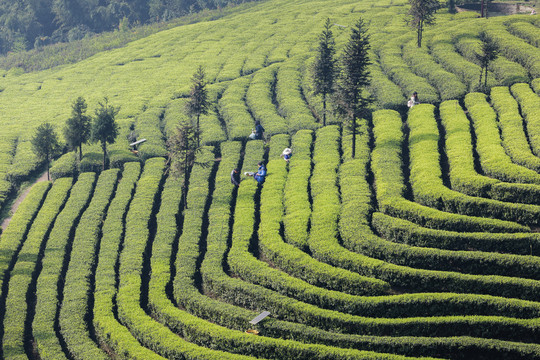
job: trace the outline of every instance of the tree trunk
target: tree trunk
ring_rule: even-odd
[[[326,126],[326,93],[323,93],[323,126]]]
[[[106,165],[106,157],[107,153],[106,148],[106,142],[104,142],[102,143],[103,155],[103,165],[102,170],[105,171]]]
[[[482,66],[481,68],[481,72],[480,75],[478,88],[480,89],[481,87],[483,74],[484,70]]]
[[[486,65],[485,70],[484,83],[484,87],[487,91],[487,86],[488,70],[488,66]]]
[[[47,181],[50,181],[50,165],[49,167],[50,162],[48,156],[47,157]]]
[[[352,130],[352,135],[353,133],[352,142],[352,156],[353,160],[355,158],[356,142],[356,116],[353,117],[352,125],[353,123]]]
[[[199,136],[199,122],[200,114],[197,114],[197,131],[196,135],[197,139],[197,147],[201,146],[200,145]],[[187,159],[186,160],[187,162]]]
[[[188,152],[186,149],[185,153],[184,172],[184,182],[182,187],[184,200],[184,209],[187,209],[188,207],[187,195],[188,179]]]
[[[421,45],[422,37],[422,31],[423,23],[421,20],[418,25],[417,32],[417,45],[420,49]]]
[[[480,11],[481,9],[480,13],[481,11],[481,17],[484,17],[484,0],[481,0],[481,7]]]
[[[82,144],[80,144],[79,147],[79,162],[82,161]]]

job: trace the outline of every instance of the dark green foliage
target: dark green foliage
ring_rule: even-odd
[[[23,1],[1,0],[0,5],[0,27],[2,31],[0,35],[0,53],[15,52],[32,48],[38,49],[46,45],[59,42],[75,41],[105,31],[118,30],[125,31],[130,24],[140,24],[170,20],[174,18],[207,9],[219,9],[226,6],[243,3],[244,0],[107,0],[100,1],[86,0],[41,0]]]
[[[440,4],[437,0],[409,0],[410,7],[408,14],[410,16],[409,21],[410,26],[417,31],[417,46],[421,48],[424,25],[431,25],[435,23],[435,13],[438,8]]]
[[[334,58],[335,52],[335,43],[331,29],[331,23],[329,18],[327,18],[325,23],[323,32],[319,36],[319,42],[314,62],[312,66],[312,73],[314,92],[315,95],[322,94],[323,108],[323,126],[326,126],[326,104],[327,96],[334,92],[334,83],[336,72],[336,59]]]
[[[92,124],[91,135],[93,142],[100,142],[103,152],[103,161],[102,168],[104,171],[106,167],[107,151],[107,143],[111,144],[114,143],[119,133],[119,129],[114,117],[118,114],[120,109],[108,104],[108,98],[104,98],[104,100],[97,105],[99,106],[95,111],[96,116],[94,119]]]
[[[208,114],[209,107],[208,94],[206,87],[205,73],[203,68],[200,64],[197,70],[192,77],[192,83],[188,100],[186,104],[186,112],[188,116],[196,118],[196,132],[195,134],[197,142],[198,147],[200,143],[199,139],[201,131],[199,125],[200,116]]]
[[[68,145],[71,150],[77,150],[79,147],[79,161],[82,161],[82,145],[87,143],[90,139],[91,121],[91,117],[86,115],[87,105],[85,99],[82,97],[78,97],[73,103],[71,117],[66,121],[66,125],[64,129],[64,137]]]
[[[367,115],[368,107],[373,100],[370,96],[365,93],[365,89],[370,83],[368,66],[370,63],[368,52],[370,48],[367,27],[362,19],[361,17],[352,28],[352,33],[344,49],[340,59],[340,72],[338,78],[336,93],[334,100],[337,113],[343,117],[347,129],[351,131],[353,135],[352,140],[352,157],[355,158],[356,145],[357,121]]]
[[[46,161],[47,167],[47,179],[50,180],[49,171],[49,164],[52,159],[60,150],[60,146],[57,135],[53,127],[50,123],[46,122],[38,127],[34,136],[31,141],[34,153],[42,160]]]
[[[479,34],[479,38],[481,42],[481,52],[476,54],[476,57],[481,67],[481,71],[479,79],[479,88],[481,87],[482,79],[482,75],[485,71],[484,84],[483,89],[487,91],[488,68],[491,62],[495,60],[498,56],[498,50],[497,45],[488,34],[488,33],[482,30]]]

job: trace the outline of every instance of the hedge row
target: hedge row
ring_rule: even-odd
[[[115,269],[121,248],[124,231],[124,220],[127,213],[141,168],[139,163],[126,164],[116,191],[115,196],[110,205],[103,226],[101,244],[99,252],[99,260],[96,270],[94,296],[95,300],[93,310],[93,323],[98,339],[112,349],[117,354],[121,354],[126,357],[146,359],[161,359],[156,354],[140,345],[136,338],[117,320],[114,314],[114,298],[116,294],[116,273]]]
[[[45,245],[48,234],[69,193],[73,182],[72,178],[64,178],[56,182],[49,192],[38,214],[32,222],[32,225],[17,256],[17,260],[11,272],[5,307],[5,316],[3,322],[3,334],[2,345],[4,358],[11,359],[23,359],[27,358],[24,347],[24,334],[28,311],[27,294],[32,283],[35,278],[34,273],[39,260],[40,251]]]
[[[538,285],[536,281],[521,279],[498,277],[485,277],[473,275],[462,275],[450,272],[444,273],[426,270],[423,276],[425,277],[424,284],[432,279],[439,278],[439,283],[447,282],[447,290],[460,289],[459,291],[478,293],[485,293],[503,296],[530,299],[537,299],[534,290]],[[400,163],[399,156],[401,139],[402,135],[394,130],[401,125],[399,125],[401,121],[397,115],[387,111],[379,111],[374,114],[374,126],[376,146],[373,152],[373,166],[378,195],[384,200],[389,201],[380,195],[380,189],[381,179],[388,179],[393,166],[395,171],[400,171],[394,168]],[[411,277],[404,268],[400,271],[407,278]],[[385,191],[388,193],[389,183],[383,183]],[[390,282],[393,283],[399,278],[397,277]],[[386,172],[379,170],[386,167]],[[415,270],[417,274],[421,270]],[[386,178],[381,177],[386,174]]]
[[[465,113],[457,101],[445,101],[439,106],[439,110],[442,124],[445,130],[445,139],[446,151],[450,167],[449,175],[452,188],[456,190],[472,196],[477,196],[488,197],[502,201],[539,204],[540,196],[540,186],[532,184],[523,184],[502,182],[496,179],[481,175],[477,173],[474,165],[472,141],[470,130],[470,123]]]
[[[200,116],[201,140],[201,144],[211,144],[226,140],[227,138],[225,128],[222,124],[223,119],[220,119],[220,115],[217,106],[210,106],[208,114]],[[169,134],[175,129],[177,125],[183,121],[194,121],[186,115],[185,108],[187,100],[184,98],[171,101],[166,108],[161,125],[164,129],[164,133]],[[221,96],[224,90],[224,84],[212,84],[207,87],[208,93],[208,99],[211,104],[216,104],[218,100]]]
[[[300,70],[302,65],[305,60],[305,56],[298,56],[289,59],[287,62],[280,65],[277,75],[276,92],[276,100],[278,104],[278,112],[287,120],[289,133],[294,133],[299,130],[306,129],[316,129],[320,127],[307,104],[301,86],[301,74]]]
[[[213,319],[219,323],[224,323],[237,328],[243,328],[253,313],[204,297],[194,288],[194,276],[196,260],[198,256],[197,236],[185,238],[190,242],[180,241],[178,253],[182,260],[178,259],[178,264],[183,264],[176,279],[177,285],[182,286],[181,291],[176,292],[179,304],[201,317]],[[224,282],[241,282],[240,280],[228,278],[223,274],[222,265],[222,255],[225,250],[225,243],[221,239],[226,229],[228,220],[226,216],[230,191],[230,185],[228,181],[228,167],[222,171],[221,166],[216,179],[216,190],[213,195],[213,200],[209,215],[209,228],[207,250],[202,266],[203,277],[205,286],[209,280],[213,285],[222,287]],[[207,340],[208,345],[228,339],[237,350],[272,358],[298,358],[303,359],[313,355],[314,346],[304,345],[300,348],[298,344],[276,339],[256,338],[239,334],[232,338],[232,332],[221,329],[221,334],[214,332],[214,339],[208,337],[197,341]],[[288,331],[295,331],[295,337],[308,334],[312,336],[316,336],[328,342],[339,344],[351,337],[338,334],[331,335],[312,328],[300,328],[296,325],[279,322],[268,318],[260,327],[264,335],[268,331]],[[169,305],[169,309],[166,314],[162,313],[156,314],[163,321],[174,327],[177,332],[187,333],[180,317],[185,316],[180,310]],[[316,358],[324,356],[331,358],[328,354],[337,354],[338,358],[346,358],[346,350],[327,350],[319,345]],[[241,302],[245,294],[241,291],[236,291],[234,298]],[[163,270],[167,270],[168,253],[164,253]],[[221,158],[226,162],[220,165],[229,164],[224,151]],[[163,296],[167,275],[162,283],[162,290]],[[206,324],[206,327],[218,328],[214,325]],[[214,287],[207,289],[216,294]],[[197,193],[205,188],[197,187]],[[204,176],[196,176],[203,181]],[[243,185],[251,185],[251,180]],[[264,306],[264,301],[257,303]],[[162,272],[153,271],[153,274]],[[348,344],[343,346],[352,346]]]
[[[10,181],[8,181],[7,174],[11,165],[13,159],[13,155],[16,145],[16,138],[11,136],[2,136],[0,139],[0,149],[2,149],[2,153],[0,153],[0,209],[9,195],[11,191],[12,185]]]
[[[62,349],[58,335],[55,329],[55,323],[59,307],[59,294],[58,285],[63,274],[64,260],[69,242],[81,215],[88,204],[92,195],[96,178],[95,173],[82,173],[72,189],[68,200],[64,208],[57,218],[49,236],[42,260],[42,269],[37,280],[35,314],[32,326],[32,333],[40,358],[44,360],[57,359],[67,359]]]
[[[522,115],[525,121],[528,137],[532,150],[535,155],[540,156],[540,101],[539,96],[532,91],[528,84],[516,84],[511,87],[512,93],[519,103]]]
[[[540,175],[534,171],[513,163],[510,158],[506,153],[502,145],[496,120],[496,114],[486,100],[486,96],[481,93],[469,93],[465,98],[465,104],[472,120],[477,140],[476,148],[480,158],[480,162],[485,173],[490,176],[506,181],[515,182],[522,182],[536,184],[540,184]]]
[[[540,77],[540,54],[537,48],[529,44],[523,40],[512,35],[507,32],[503,25],[495,25],[492,21],[485,29],[503,55],[509,59],[517,62],[527,69],[532,78]]]
[[[535,79],[531,82],[532,89],[533,88],[536,93],[536,94],[540,95],[540,77]]]
[[[494,109],[497,111],[499,128],[501,129],[501,134],[503,141],[503,145],[506,151],[511,157],[514,162],[529,168],[538,172],[540,171],[540,159],[531,153],[531,149],[524,131],[523,124],[523,120],[520,114],[518,103],[511,95],[508,87],[495,87],[491,89],[490,99]]]
[[[540,206],[510,203],[466,195],[449,189],[443,185],[438,146],[439,134],[434,115],[434,106],[425,104],[421,104],[412,108],[409,112],[407,123],[410,129],[409,140],[410,164],[410,180],[415,200],[427,206],[450,212],[473,216],[478,214],[499,219],[534,224],[540,220]],[[386,130],[399,132],[400,127],[398,123],[393,129]]]
[[[401,131],[396,133],[394,129],[401,127],[401,118],[397,112],[390,110],[381,110],[374,113],[374,122],[388,125],[375,127],[375,140],[377,144],[372,156],[377,198],[379,207],[383,213],[412,221],[422,226],[438,229],[444,229],[461,232],[466,231],[512,232],[527,231],[527,227],[514,223],[500,220],[460,215],[444,212],[434,209],[406,200],[403,196],[405,189],[403,182],[403,176],[401,172],[401,152],[400,147],[403,140],[403,135]]]
[[[309,181],[311,174],[311,148],[313,140],[313,132],[310,130],[299,130],[292,138],[291,148],[293,155],[289,163],[289,171],[284,191],[283,200],[283,205],[285,213],[283,217],[284,233],[284,240],[288,243],[293,245],[303,250],[307,249],[308,230],[311,214],[310,192]]]
[[[480,73],[480,67],[464,58],[461,54],[457,53],[454,46],[454,42],[452,37],[451,30],[447,29],[444,31],[434,36],[428,44],[431,54],[434,57],[435,61],[442,65],[446,70],[457,75],[463,82],[466,85],[468,92],[477,89]],[[489,81],[487,85],[491,85]]]
[[[538,27],[530,23],[521,21],[515,21],[517,22],[512,22],[507,25],[507,28],[510,33],[523,39],[533,46],[540,48],[540,32],[538,29]]]
[[[422,102],[433,103],[440,101],[439,95],[436,89],[431,85],[424,78],[414,74],[411,70],[410,66],[406,63],[402,57],[401,45],[410,39],[410,34],[391,39],[379,50],[378,54],[380,63],[383,70],[388,77],[401,88],[403,92],[407,95],[411,94],[415,91],[422,95],[420,99]]]
[[[167,151],[164,139],[164,134],[162,133],[161,124],[165,114],[165,110],[161,108],[150,108],[145,111],[135,119],[135,133],[138,140],[146,139],[146,141],[137,147],[139,157],[144,161],[153,157],[167,157]]]
[[[28,231],[34,219],[42,205],[45,197],[51,185],[51,182],[40,182],[34,185],[24,200],[19,206],[16,212],[13,216],[7,228],[2,234],[0,244],[0,287],[3,291],[7,291],[7,285],[4,281],[15,264],[16,257],[21,248]],[[1,295],[3,299],[7,295],[3,293]]]
[[[385,286],[382,282],[366,278],[352,272],[324,264],[320,258],[316,260],[293,246],[283,242],[279,230],[283,215],[282,202],[284,187],[287,175],[286,170],[286,163],[277,158],[274,162],[273,177],[269,177],[261,194],[261,224],[259,231],[261,253],[280,269],[313,285],[352,294],[380,293],[385,290]],[[288,145],[288,139],[284,138],[281,144],[276,140],[272,145],[274,149],[279,150]],[[321,134],[326,134],[333,129],[338,138],[337,126],[331,126],[320,129]],[[325,251],[317,238],[314,245],[321,253]],[[311,228],[311,233],[322,231],[323,225],[315,230]],[[308,244],[313,252],[315,250],[308,237]],[[314,194],[322,189],[315,189],[312,185],[312,193]],[[324,235],[329,236],[327,231]]]
[[[488,252],[507,253],[521,255],[529,255],[540,256],[540,235],[536,233],[486,233],[488,232],[467,233],[424,228],[404,219],[400,219],[376,212],[372,216],[372,224],[377,231],[385,238],[389,240],[414,246],[425,247],[432,247],[451,250],[467,250]]]
[[[425,78],[439,91],[441,100],[455,99],[464,97],[467,91],[467,87],[463,83],[456,75],[447,71],[439,64],[435,62],[430,54],[423,48],[418,48],[416,40],[412,40],[405,43],[402,50],[403,54],[403,58],[416,74]]]
[[[254,129],[254,121],[248,110],[245,100],[246,92],[249,86],[251,79],[250,77],[243,77],[232,81],[219,100],[219,111],[226,123],[229,140],[245,140],[251,133],[252,129]]]
[[[379,64],[374,62],[369,68],[370,69],[371,81],[369,88],[370,92],[375,96],[377,107],[384,109],[392,109],[397,110],[403,108],[407,103],[407,98],[403,93],[400,87],[390,80],[384,73]]]
[[[265,134],[270,136],[275,134],[288,133],[288,125],[286,120],[278,114],[276,106],[273,102],[278,66],[270,66],[255,73],[246,94],[246,102],[255,120],[259,120],[265,129]]]
[[[509,60],[503,56],[499,56],[489,64],[488,70],[488,88],[498,84],[506,86],[509,86],[517,82],[525,82],[529,80],[529,76],[527,71],[524,67],[517,63]],[[473,33],[467,26],[467,30],[462,29],[453,33],[456,48],[467,60],[480,66],[480,64],[476,55],[481,53],[481,42],[476,36],[479,29],[475,28]],[[466,31],[467,31],[467,36],[460,36]],[[478,73],[478,79],[479,80],[480,73]],[[480,81],[477,81],[477,86]]]
[[[340,162],[339,144],[340,134],[337,126],[329,126],[317,131],[313,158],[314,168],[310,183],[313,200],[313,210],[311,220],[311,227],[308,242],[313,257],[323,262],[332,257],[335,252],[335,248],[338,243],[338,221],[340,210],[340,194],[337,185],[338,176],[337,172]],[[370,278],[360,277],[357,281],[358,286],[365,288],[355,294],[382,294],[389,290],[388,284],[384,282]],[[339,262],[331,261],[332,266],[339,266]]]
[[[70,152],[63,155],[58,159],[54,163],[51,167],[49,171],[51,180],[55,180],[64,177],[75,177],[78,173],[77,168],[77,164],[78,154],[75,152]]]
[[[59,313],[59,323],[62,336],[72,357],[78,359],[106,359],[107,355],[93,340],[88,328],[87,317],[91,310],[88,306],[91,286],[92,270],[96,260],[95,255],[96,250],[99,245],[101,226],[108,206],[115,189],[119,173],[118,169],[112,169],[101,173],[96,186],[92,200],[80,219],[73,241],[68,267],[65,275],[63,291],[64,296]]]
[[[151,159],[146,162],[144,172],[137,184],[137,188],[126,219],[126,229],[124,241],[124,247],[120,256],[120,282],[117,300],[118,308],[118,315],[121,322],[125,324],[142,345],[166,358],[207,359],[227,358],[226,354],[216,353],[188,342],[148,315],[141,306],[141,279],[143,275],[143,262],[150,235],[148,227],[153,212],[154,202],[159,191],[164,165],[164,161],[160,159]],[[176,230],[176,215],[178,215],[181,190],[181,182],[171,177],[167,182],[165,190],[161,195],[162,209],[157,217],[159,221],[158,228],[155,238],[156,248],[151,252],[161,254],[158,243],[164,239],[173,242]],[[170,254],[160,260],[166,263],[163,273],[153,270],[152,277],[159,275],[169,280],[168,270],[170,265]],[[154,295],[153,286],[150,285],[149,298]]]
[[[540,279],[540,273],[537,269],[540,262],[539,257],[493,253],[489,253],[478,251],[455,251],[437,248],[436,244],[430,244],[425,247],[410,246],[405,244],[391,242],[394,238],[388,237],[389,241],[381,240],[366,252],[370,251],[369,255],[392,263],[416,268],[446,271],[454,271],[462,273],[481,275],[497,275],[532,279],[536,280]],[[372,221],[374,227],[384,238],[386,233],[392,234],[400,231],[406,231],[410,228],[406,225],[409,225],[420,233],[422,229],[407,221],[390,217],[380,213],[375,213]],[[423,234],[424,240],[427,234]]]
[[[32,149],[31,141],[25,141],[19,140],[17,143],[15,152],[11,164],[7,173],[7,179],[13,184],[18,184],[29,179],[30,173],[37,171],[42,164],[42,163],[35,154]]]
[[[480,346],[486,354],[486,349],[482,339],[475,339],[473,343],[457,338],[451,341],[435,338],[403,338],[398,343],[394,337],[381,338],[329,333],[317,329],[279,321],[268,317],[264,322],[257,325],[263,335],[267,335],[321,342],[338,346],[356,348],[368,348],[379,351],[389,351],[413,355],[423,350],[423,355],[443,354],[448,346],[452,348],[458,344],[466,348],[465,354],[473,347]],[[229,169],[237,162],[238,148],[233,144],[224,144],[221,163],[216,178],[216,184],[211,207],[209,213],[209,231],[207,239],[207,249],[201,268],[205,287],[211,283],[207,290],[214,292],[215,287],[221,287],[226,282],[242,283],[237,279],[227,277],[222,268],[222,258],[227,246],[222,238],[228,231],[229,205],[232,187],[229,181]],[[193,239],[190,251],[186,251],[187,243],[181,243],[179,253],[182,257],[183,269],[181,273],[182,291],[178,292],[182,305],[197,316],[212,319],[220,324],[239,329],[245,329],[248,320],[255,316],[254,312],[232,306],[201,295],[194,285],[195,264],[198,254],[197,239]],[[412,305],[411,300],[416,299],[413,314],[424,313],[426,309],[444,311],[451,309],[449,313],[455,314],[455,307],[461,308],[466,299],[454,294],[423,294],[386,297],[364,298],[369,301],[364,309],[370,313],[388,316],[401,316],[405,304]],[[154,244],[155,254],[152,261],[153,279],[160,277],[159,286],[156,282],[156,291],[161,293],[158,308],[168,306],[171,310],[165,316],[161,313],[155,315],[163,316],[163,320],[173,324],[173,320],[165,320],[169,316],[173,317],[178,316],[179,310],[171,306],[166,298],[165,289],[169,277],[168,273],[170,252],[175,229],[173,212],[169,210],[170,226],[169,241],[161,246],[160,230]],[[496,305],[499,299],[485,296],[480,306],[476,309],[479,313],[486,309],[493,311],[504,304]],[[489,340],[490,346],[497,346],[499,352],[512,346],[495,340]],[[155,287],[152,279],[150,296],[151,306],[159,302],[152,297]],[[234,292],[234,300],[244,299],[243,292]],[[534,311],[526,307],[514,306],[515,310],[523,309],[533,315]],[[254,302],[264,309],[264,302]],[[495,300],[494,307],[488,305]],[[476,297],[468,294],[467,298]],[[164,193],[163,198],[169,198]],[[159,263],[159,268],[154,266]]]

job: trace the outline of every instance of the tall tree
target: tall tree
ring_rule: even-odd
[[[38,127],[34,136],[31,140],[32,147],[34,152],[41,160],[45,160],[47,164],[47,179],[50,180],[50,176],[49,172],[50,162],[55,155],[59,152],[60,146],[57,135],[53,127],[50,123],[47,122],[38,126]]]
[[[323,31],[319,36],[319,42],[315,59],[312,68],[312,76],[315,95],[322,95],[323,105],[323,126],[326,126],[326,114],[327,96],[333,93],[334,89],[334,84],[336,69],[336,61],[334,57],[335,53],[335,43],[331,29],[331,23],[329,18],[326,19]]]
[[[200,64],[198,68],[194,74],[192,78],[192,84],[188,101],[186,104],[186,112],[188,116],[196,118],[196,134],[197,146],[201,145],[200,144],[200,129],[199,124],[200,116],[208,113],[209,104],[205,78],[205,73],[203,68]]]
[[[68,145],[71,150],[75,150],[79,149],[79,160],[82,160],[82,145],[89,141],[91,133],[91,116],[86,115],[87,105],[85,100],[83,97],[79,97],[72,103],[72,108],[71,117],[67,119],[65,128],[64,129],[64,136]]]
[[[484,80],[484,85],[483,90],[486,92],[487,88],[488,68],[491,62],[498,57],[498,48],[496,44],[490,36],[484,31],[479,32],[479,38],[481,42],[481,52],[476,54],[476,57],[481,67],[481,71],[479,79],[479,88],[481,88],[483,74],[485,73]]]
[[[408,22],[412,28],[416,29],[417,33],[417,46],[421,48],[423,30],[425,25],[431,25],[435,23],[435,13],[439,6],[438,0],[408,0],[411,7],[408,12],[409,18]]]
[[[336,112],[343,117],[347,128],[352,132],[352,157],[355,158],[356,142],[356,136],[358,129],[357,120],[367,115],[369,104],[374,100],[366,92],[366,88],[370,83],[368,66],[370,63],[368,52],[370,48],[369,39],[366,26],[361,17],[352,28],[352,32],[349,40],[345,47],[340,59],[340,68],[334,100]]]
[[[449,13],[454,14],[457,12],[456,9],[456,4],[455,0],[448,0],[447,3]]]
[[[179,177],[183,176],[182,194],[184,201],[184,207],[187,208],[187,197],[188,181],[191,170],[195,164],[196,165],[207,166],[207,163],[201,163],[196,161],[197,154],[201,152],[202,148],[197,143],[198,135],[198,131],[191,122],[184,122],[177,126],[173,134],[168,139],[169,156],[170,170],[173,176]]]
[[[118,136],[119,130],[118,126],[115,120],[115,118],[120,109],[108,104],[108,98],[105,97],[103,101],[98,103],[98,107],[95,111],[95,115],[96,115],[92,124],[91,137],[94,142],[100,142],[103,152],[103,171],[106,167],[107,151],[107,143],[111,144],[115,142],[116,137]]]

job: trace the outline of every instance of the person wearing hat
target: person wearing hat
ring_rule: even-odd
[[[285,148],[280,156],[281,157],[283,157],[286,162],[289,162],[292,155],[292,150],[289,148]]]

